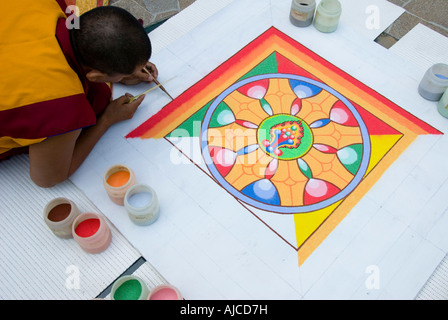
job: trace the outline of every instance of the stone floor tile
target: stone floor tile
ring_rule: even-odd
[[[149,12],[160,13],[168,12],[173,11],[179,11],[179,4],[178,0],[142,0],[144,4],[144,5],[148,10]]]
[[[407,3],[404,7],[407,11],[427,21],[448,29],[448,0],[412,0],[411,2]]]
[[[400,39],[416,25],[420,23],[426,26],[443,35],[448,37],[448,29],[443,28],[408,12],[404,12],[388,29],[388,34],[397,39]]]
[[[395,38],[398,39],[402,38],[406,33],[410,31],[413,27],[419,23],[423,22],[423,20],[414,15],[412,15],[408,12],[404,12],[388,29],[388,34],[389,34]]]
[[[385,32],[382,32],[375,40],[375,42],[388,49],[395,44],[398,40],[389,34]]]
[[[408,2],[410,1],[408,0],[387,0],[390,2],[397,5],[402,7]]]
[[[180,10],[182,10],[189,6],[190,5],[196,1],[194,0],[179,0],[179,6]]]
[[[154,23],[154,21],[155,15],[153,15],[147,10],[135,1],[133,0],[111,0],[109,5],[120,7],[128,11],[138,19],[142,19],[145,27],[153,23]]]
[[[155,22],[159,22],[167,19],[173,16],[179,12],[178,10],[172,10],[170,11],[157,13],[157,14],[154,20]]]

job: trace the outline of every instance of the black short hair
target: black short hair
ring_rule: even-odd
[[[132,74],[137,66],[142,65],[149,60],[151,53],[151,44],[148,36],[145,30],[138,20],[131,14],[127,11],[121,8],[112,6],[104,6],[95,8],[83,14],[79,17],[79,29],[71,29],[72,35],[72,43],[76,54],[82,65],[101,71],[109,75],[122,74]]]

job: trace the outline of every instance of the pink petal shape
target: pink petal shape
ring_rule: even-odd
[[[298,98],[296,99],[295,99],[291,107],[291,115],[295,115],[300,111],[301,107],[301,100],[302,99]]]
[[[329,153],[333,154],[337,152],[338,150],[333,147],[327,145],[319,144],[313,144],[313,147],[320,151],[325,153]]]
[[[210,157],[211,155],[212,160],[215,165],[221,176],[225,177],[232,168],[235,163],[237,154],[231,150],[220,147],[215,147],[211,146],[213,147],[209,147]]]
[[[277,159],[273,159],[268,165],[266,169],[265,176],[266,179],[270,179],[276,173],[278,166],[278,161]]]
[[[239,88],[238,89],[239,92],[245,95],[255,99],[262,99],[266,93],[269,85],[269,79],[260,79],[262,80],[255,81],[247,84]]]

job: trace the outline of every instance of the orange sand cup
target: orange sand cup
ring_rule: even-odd
[[[110,199],[115,203],[122,206],[124,205],[124,198],[127,190],[137,182],[136,178],[133,172],[130,168],[126,166],[121,164],[117,164],[109,168],[105,173],[103,179],[103,184]]]

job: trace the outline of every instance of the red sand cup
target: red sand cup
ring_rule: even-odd
[[[124,198],[127,190],[137,182],[135,176],[133,172],[130,168],[124,165],[119,164],[112,166],[105,172],[103,178],[103,184],[110,199],[115,203],[119,205],[124,205]]]
[[[111,288],[111,292],[110,296],[111,300],[145,300],[149,293],[149,289],[142,279],[136,276],[132,275],[125,275],[116,280]]]
[[[148,296],[148,300],[183,300],[183,298],[179,290],[175,287],[171,285],[167,284],[162,284],[164,285],[155,286],[157,287],[153,288]]]
[[[66,198],[62,197],[58,197],[48,202],[44,209],[43,213],[44,217],[44,221],[51,231],[58,237],[67,239],[73,237],[72,232],[72,225],[75,219],[79,216],[80,212],[78,208],[74,202]]]
[[[98,253],[104,251],[110,244],[112,235],[109,227],[106,222],[104,218],[96,213],[86,212],[78,216],[73,223],[72,227],[72,231],[73,237],[83,250],[89,253]]]

